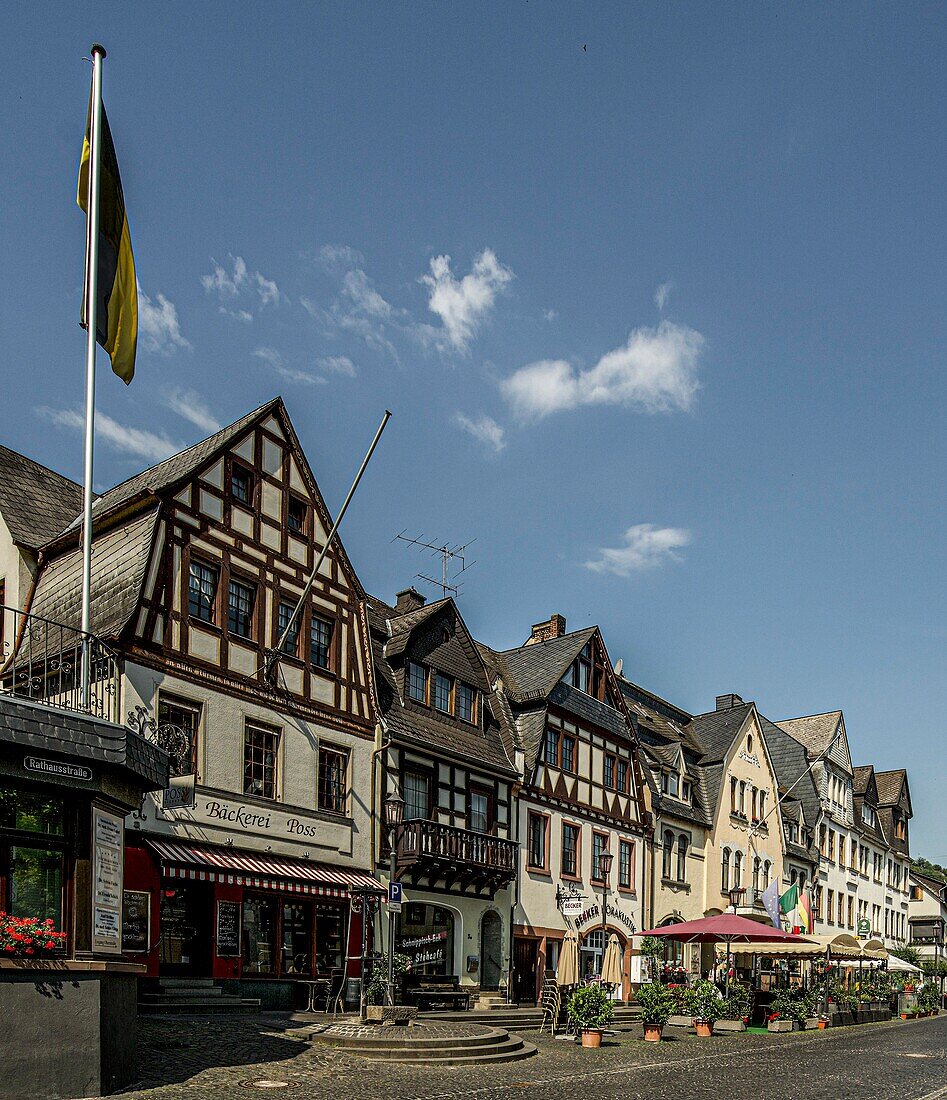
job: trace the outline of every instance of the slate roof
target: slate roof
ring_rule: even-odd
[[[514,739],[509,714],[484,684],[480,685],[483,701],[492,720],[475,727],[430,709],[406,703],[399,690],[399,681],[391,662],[400,665],[416,629],[449,606],[453,606],[458,620],[458,634],[465,630],[460,614],[450,597],[399,616],[395,609],[374,597],[369,597],[367,603],[372,634],[373,663],[379,690],[379,706],[388,729],[400,743],[462,761],[475,768],[477,764],[511,777],[517,776],[510,759]],[[481,660],[479,649],[470,638],[470,650],[474,660]],[[483,679],[487,681],[487,669],[483,668]]]
[[[820,714],[779,721],[775,724],[806,747],[811,758],[821,755],[829,748],[843,713],[838,710]]]
[[[131,522],[112,529],[94,538],[92,570],[91,632],[102,639],[117,638],[135,613],[149,559],[158,510],[153,508]],[[37,583],[29,613],[59,624],[78,628],[81,622],[82,554],[80,547],[76,547],[44,566]]]
[[[897,769],[892,771],[875,772],[875,778],[878,795],[879,806],[893,806],[899,802],[903,785],[906,778],[906,769]]]
[[[594,635],[597,628],[593,626],[555,638],[505,651],[488,651],[495,659],[504,678],[507,693],[514,702],[525,702],[546,697],[557,684],[585,645]]]
[[[761,729],[781,792],[792,791],[791,798],[801,802],[807,826],[814,830],[821,811],[819,793],[809,768],[810,764],[806,750],[802,745],[773,722],[759,714]]]
[[[119,484],[98,497],[93,506],[93,515],[96,519],[138,498],[153,495],[189,477],[219,450],[240,435],[264,414],[276,408],[281,403],[278,397],[273,399],[198,443]],[[82,517],[76,517],[70,527],[74,528],[79,525]]]
[[[62,757],[71,762],[108,765],[131,772],[145,790],[163,789],[169,782],[169,759],[164,750],[152,744],[127,728],[87,715],[51,708],[29,701],[0,696],[0,745],[11,744]]]
[[[864,795],[868,789],[874,769],[870,764],[865,766],[857,766],[853,768],[853,790],[856,795]]]
[[[755,705],[751,701],[726,710],[714,711],[693,717],[692,731],[705,750],[701,763],[705,765],[722,762],[743,725],[744,721]]]
[[[73,521],[82,508],[83,490],[79,484],[4,446],[0,446],[0,509],[15,544],[34,551],[56,536]]]

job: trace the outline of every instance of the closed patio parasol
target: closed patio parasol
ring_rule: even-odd
[[[617,935],[613,933],[609,937],[606,949],[603,958],[601,974],[601,981],[604,985],[617,986],[622,983],[622,954]]]
[[[571,930],[566,933],[561,946],[556,976],[560,987],[570,987],[578,984],[579,976],[578,942],[576,933]]]

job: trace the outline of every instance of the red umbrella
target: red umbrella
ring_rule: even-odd
[[[784,942],[801,943],[814,942],[797,935],[730,913],[726,913],[634,933],[639,936],[662,937],[685,943],[709,943],[718,942],[761,943]]]
[[[728,945],[728,964],[726,987],[729,992],[729,950],[732,943],[767,943],[780,942],[803,943],[814,942],[797,935],[730,913],[725,913],[700,919],[638,932],[634,935],[660,937],[684,943],[710,943],[723,942]]]

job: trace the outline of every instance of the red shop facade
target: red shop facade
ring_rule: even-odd
[[[351,906],[352,890],[384,890],[370,873],[273,854],[175,839],[142,837],[140,846],[126,846],[123,951],[128,960],[145,964],[150,980],[212,979],[228,993],[260,999],[264,1008],[295,1008],[307,1004],[308,989],[302,983],[326,978],[333,1000],[349,978],[359,978],[362,940],[361,905]]]

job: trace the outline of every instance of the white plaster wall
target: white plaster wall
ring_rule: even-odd
[[[372,741],[302,719],[128,662],[123,679],[123,718],[139,704],[154,714],[159,690],[202,705],[202,726],[199,736],[198,769],[198,810],[158,813],[158,795],[147,799],[140,819],[129,818],[129,828],[171,834],[219,844],[232,837],[236,845],[350,866],[370,868],[370,769]],[[243,796],[243,759],[244,727],[247,717],[282,730],[277,801]],[[318,812],[316,805],[318,747],[321,742],[349,750],[349,819]],[[246,805],[249,814],[264,818],[271,809],[267,828],[214,821],[206,812],[206,803],[215,799],[233,806]],[[226,792],[233,797],[224,800],[212,792]]]

